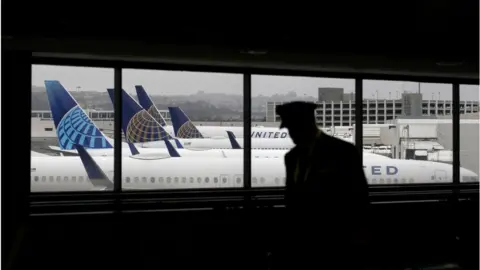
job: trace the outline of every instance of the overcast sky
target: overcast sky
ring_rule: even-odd
[[[130,70],[123,71],[123,88],[130,93],[135,93],[134,85],[142,84],[149,94],[174,95],[182,94],[187,95],[202,91],[210,93],[242,94],[243,84],[242,74],[227,74],[172,71]],[[113,69],[35,65],[32,68],[32,84],[38,86],[44,86],[44,80],[59,80],[68,90],[72,91],[80,87],[80,90],[99,91],[105,91],[113,86],[114,74]],[[344,88],[345,93],[354,92],[354,79],[337,79],[302,77],[268,76],[252,76],[252,95],[256,96],[261,94],[267,96],[278,94],[285,94],[290,91],[295,91],[298,96],[309,96],[318,97],[318,87],[337,87]],[[374,98],[378,94],[379,99],[400,97],[402,92],[418,92],[419,83],[409,82],[379,81],[364,81],[364,98]],[[451,99],[451,84],[442,84],[420,83],[420,90],[423,95],[423,99]],[[479,100],[479,88],[475,85],[461,85],[461,100]]]

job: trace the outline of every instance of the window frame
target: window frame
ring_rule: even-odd
[[[115,105],[114,110],[114,141],[121,141],[121,105],[122,73],[123,69],[161,70],[243,74],[243,89],[244,161],[243,188],[238,188],[221,189],[211,188],[176,190],[126,191],[122,190],[122,147],[120,143],[114,144],[114,190],[110,192],[71,192],[49,193],[30,193],[31,202],[57,202],[66,198],[70,201],[83,199],[92,200],[108,198],[115,206],[112,211],[121,211],[121,207],[116,207],[124,204],[127,198],[149,198],[154,197],[158,199],[182,196],[188,197],[211,196],[240,196],[246,203],[251,202],[252,196],[261,196],[268,194],[283,198],[285,187],[252,187],[251,160],[251,111],[252,75],[293,76],[323,78],[354,79],[355,83],[355,104],[363,104],[363,80],[370,80],[411,81],[430,83],[447,83],[452,85],[453,89],[452,97],[453,155],[453,182],[444,185],[428,184],[369,185],[369,190],[372,198],[389,196],[390,200],[394,198],[394,194],[408,196],[419,190],[431,194],[446,192],[450,195],[452,192],[456,201],[464,194],[470,194],[473,190],[478,189],[478,183],[460,183],[460,157],[459,153],[460,141],[460,85],[479,85],[477,80],[430,76],[418,76],[391,74],[357,73],[270,69],[217,66],[157,63],[153,62],[94,60],[86,59],[37,56],[33,54],[30,65],[76,66],[98,68],[110,68],[114,70]],[[358,151],[363,153],[363,110],[355,110],[355,123],[356,127],[355,138],[355,144]],[[361,160],[363,164],[363,155],[360,155]]]

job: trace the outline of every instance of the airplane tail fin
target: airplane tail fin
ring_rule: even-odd
[[[136,85],[135,87],[138,99],[141,106],[162,126],[166,126],[167,124],[166,122],[158,110],[148,94],[146,92],[142,85]]]
[[[178,107],[168,107],[170,114],[172,123],[176,137],[181,138],[205,138],[201,133],[190,120],[186,114]]]
[[[232,131],[227,131],[228,136],[231,143],[232,149],[242,149],[237,140],[236,139],[236,138]]]
[[[179,153],[176,150],[170,142],[169,140],[165,139],[164,140],[164,141],[170,156],[173,157],[180,157]]]
[[[89,179],[93,185],[97,188],[104,188],[108,190],[113,190],[113,183],[108,178],[102,169],[98,165],[95,161],[85,149],[82,145],[76,145],[76,148],[83,164],[87,173]]]
[[[126,92],[122,88],[122,128],[127,142],[136,143],[143,143],[163,140],[164,138],[171,139],[172,138],[161,125]],[[107,89],[108,93],[114,105],[114,89]]]
[[[53,117],[59,142],[59,146],[63,149],[70,150],[75,149],[75,145],[80,145],[89,148],[112,148],[112,145],[79,105],[67,90],[63,87],[59,81],[55,80],[45,80],[46,91]]]

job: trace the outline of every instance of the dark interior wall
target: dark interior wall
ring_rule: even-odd
[[[28,199],[30,180],[30,158],[29,154],[30,142],[30,114],[31,68],[31,53],[23,51],[7,52],[2,50],[2,89],[1,93],[2,105],[1,111],[2,115],[1,123],[2,129],[1,146],[2,144],[1,158],[2,162],[1,179],[2,194],[1,198],[2,232],[2,265],[5,266],[9,263],[8,257],[12,255],[12,251],[17,247],[18,240],[22,235],[27,226],[27,222],[29,201]]]
[[[23,266],[45,267],[49,269],[84,269],[90,266],[123,269],[193,269],[266,269],[267,264],[266,253],[274,248],[275,241],[281,241],[281,236],[288,228],[288,224],[283,215],[283,211],[279,209],[247,212],[237,210],[231,211],[217,211],[173,213],[157,213],[124,215],[115,219],[105,216],[49,217],[32,217],[25,253],[21,260]],[[460,262],[473,264],[473,268],[465,269],[478,269],[478,200],[462,204],[460,214],[456,216],[448,203],[419,203],[374,205],[369,223],[372,242],[364,251],[371,266],[400,266],[409,267],[435,263]]]
[[[384,7],[351,6],[342,13],[345,20],[338,20],[337,13],[322,9],[322,13],[301,22],[292,19],[271,21],[267,24],[252,19],[248,25],[230,18],[229,24],[217,17],[217,27],[201,25],[207,15],[189,20],[177,18],[174,22],[159,18],[166,12],[142,7],[137,10],[129,2],[124,16],[86,4],[77,4],[65,11],[42,2],[30,3],[9,0],[2,3],[2,172],[2,264],[15,263],[18,270],[30,267],[54,269],[81,269],[101,267],[117,269],[162,268],[164,263],[177,266],[164,268],[211,268],[265,269],[265,254],[287,226],[281,210],[256,212],[227,211],[173,214],[136,214],[117,216],[27,217],[29,181],[29,158],[27,154],[13,157],[11,153],[29,153],[30,144],[13,144],[11,138],[21,142],[30,142],[30,113],[27,106],[31,88],[30,57],[33,52],[38,56],[68,56],[78,58],[183,63],[229,67],[341,72],[431,76],[442,79],[459,78],[478,79],[478,1],[417,1],[409,7],[395,6],[391,3]],[[454,212],[447,203],[388,204],[375,206],[369,223],[373,240],[367,251],[370,263],[374,265],[392,265],[444,261],[467,261],[478,270],[478,201],[461,205],[459,212]],[[458,66],[439,65],[439,63],[462,63]],[[25,5],[35,12],[24,12]]]
[[[295,4],[290,4],[288,12],[263,12],[255,15],[249,6],[247,14],[242,8],[219,11],[189,13],[172,8],[169,12],[157,8],[118,3],[105,7],[82,4],[66,10],[63,6],[9,0],[2,2],[3,13],[2,38],[4,48],[21,48],[35,52],[39,55],[84,54],[69,57],[85,57],[123,60],[127,59],[171,63],[183,63],[240,67],[341,72],[433,76],[438,78],[457,77],[478,79],[478,1],[467,0],[463,1],[449,0],[441,1],[421,0],[384,4],[360,2],[351,3],[347,6],[332,1],[323,3],[312,12],[307,12],[302,9],[295,12]],[[23,12],[25,5],[36,13]]]

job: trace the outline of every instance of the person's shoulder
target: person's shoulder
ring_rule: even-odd
[[[337,146],[338,147],[344,148],[348,148],[355,147],[352,143],[346,141],[330,135],[328,134],[322,134],[319,138],[319,140],[324,140],[326,143]]]

